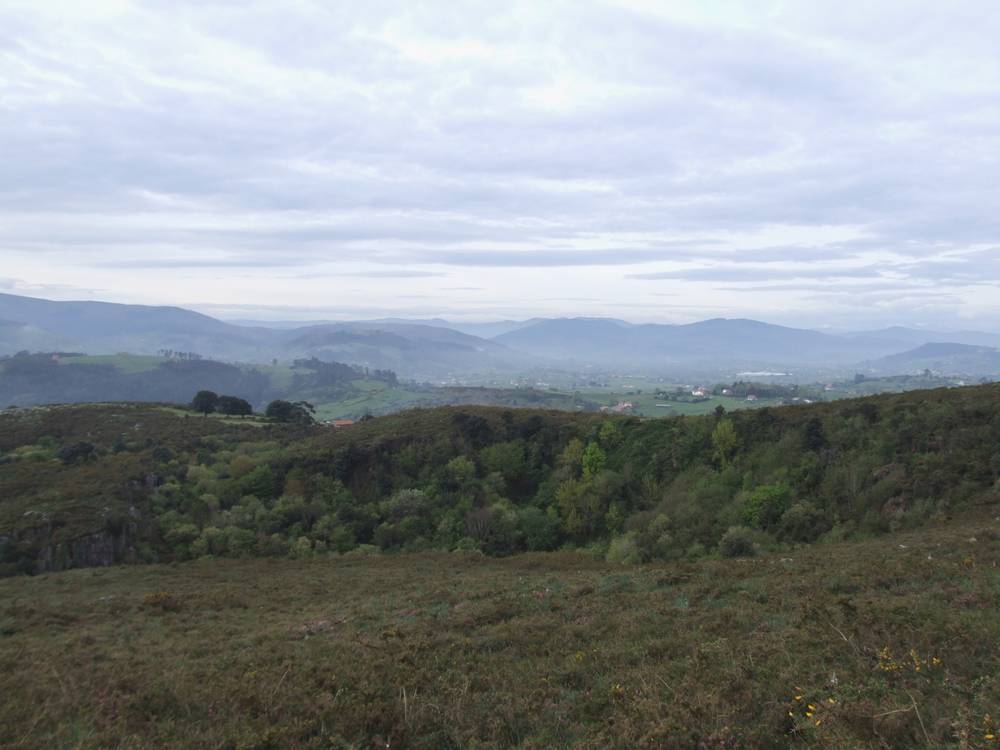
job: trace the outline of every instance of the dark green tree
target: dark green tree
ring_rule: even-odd
[[[275,421],[284,423],[307,424],[315,424],[314,414],[315,408],[310,402],[303,401],[291,402],[279,399],[269,403],[265,412],[266,417]]]
[[[219,403],[219,397],[215,392],[207,390],[201,390],[195,396],[192,401],[191,406],[193,410],[200,412],[204,415],[215,411]]]
[[[233,396],[224,395],[219,397],[216,409],[223,414],[234,416],[247,416],[253,414],[253,409],[251,404],[244,399]]]

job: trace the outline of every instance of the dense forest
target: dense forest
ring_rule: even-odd
[[[127,404],[9,410],[0,417],[0,551],[7,574],[123,560],[168,560],[206,556],[290,556],[463,549],[494,555],[564,548],[585,549],[619,562],[744,555],[795,544],[873,535],[941,520],[974,504],[997,503],[1000,472],[1000,385],[894,394],[832,403],[660,420],[500,408],[422,408],[341,429],[232,421],[188,415],[166,407]]]

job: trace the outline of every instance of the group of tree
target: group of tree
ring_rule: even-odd
[[[219,395],[209,390],[201,390],[193,398],[191,404],[192,409],[205,415],[215,412],[230,416],[249,416],[253,414],[253,407],[246,399],[229,395]]]
[[[299,401],[291,402],[286,400],[278,399],[269,403],[265,411],[265,416],[275,422],[308,425],[315,423],[315,407],[307,401]]]
[[[218,413],[230,416],[249,416],[254,413],[252,405],[245,399],[228,395],[221,395],[209,390],[201,390],[192,398],[191,409],[206,416],[211,413]],[[267,405],[264,416],[270,420],[280,423],[306,425],[315,424],[315,407],[307,401],[289,401],[276,398]]]
[[[158,349],[157,354],[163,358],[172,359],[194,361],[198,361],[203,359],[203,356],[197,353],[191,352],[176,351],[169,349]]]

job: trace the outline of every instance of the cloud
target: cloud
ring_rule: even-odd
[[[231,304],[248,297],[267,305],[323,306],[334,297],[347,309],[401,310],[398,303],[422,277],[447,275],[454,286],[436,288],[438,311],[471,314],[599,314],[627,304],[649,318],[666,313],[656,294],[677,296],[677,308],[769,318],[788,315],[788,304],[817,319],[845,312],[828,298],[862,283],[907,295],[927,284],[952,302],[951,317],[1000,324],[1000,212],[1000,65],[994,52],[1000,19],[986,0],[883,2],[845,12],[832,0],[801,4],[653,3],[617,0],[593,4],[315,3],[102,0],[86,4],[12,1],[0,10],[0,144],[0,256],[6,273],[54,296],[84,293],[125,301]],[[855,300],[883,322],[909,322],[871,297]]]
[[[349,272],[341,275],[351,277],[372,278],[400,279],[413,278],[439,277],[448,275],[440,272],[399,269],[401,270],[373,271]]]

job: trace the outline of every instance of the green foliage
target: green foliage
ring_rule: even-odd
[[[714,456],[720,465],[725,466],[729,464],[738,447],[739,442],[731,419],[720,419],[713,430],[712,437],[712,442],[714,450]]]
[[[999,386],[981,386],[790,408],[644,421],[595,415],[482,408],[424,409],[366,421],[342,430],[290,423],[191,418],[178,411],[152,406],[116,405],[18,410],[0,415],[0,523],[5,571],[36,570],[95,564],[73,541],[94,534],[112,534],[116,559],[138,559],[139,553],[165,560],[196,556],[297,555],[321,555],[345,553],[362,544],[386,551],[451,550],[465,538],[487,554],[503,555],[573,546],[606,552],[617,538],[613,556],[638,555],[643,561],[681,559],[715,550],[729,527],[746,526],[767,534],[755,540],[766,547],[914,528],[996,501]]]
[[[584,451],[581,460],[582,470],[584,479],[589,479],[594,477],[602,472],[607,462],[607,456],[598,443],[594,442],[590,442]]]
[[[607,552],[605,558],[608,562],[624,564],[637,564],[643,562],[643,555],[635,533],[629,531],[628,533],[612,538]]]
[[[233,416],[248,416],[253,414],[253,407],[247,400],[234,396],[224,395],[219,397],[217,406],[217,410],[223,414]]]
[[[823,513],[811,503],[801,502],[790,506],[781,516],[779,527],[780,536],[786,540],[805,543],[814,541],[824,534],[830,527]]]
[[[216,410],[219,402],[219,396],[215,392],[208,390],[201,390],[192,398],[191,406],[193,410],[207,415]]]
[[[728,529],[721,538],[719,544],[719,554],[724,558],[747,557],[756,555],[756,548],[753,534],[751,529],[736,526]]]
[[[267,405],[265,412],[267,418],[277,422],[308,425],[314,423],[314,417],[315,407],[310,403],[303,401],[291,402],[278,398]]]
[[[785,512],[791,504],[793,494],[791,489],[787,484],[781,483],[762,485],[753,490],[744,503],[743,516],[746,523],[751,526],[758,529],[770,529],[777,525]]]

